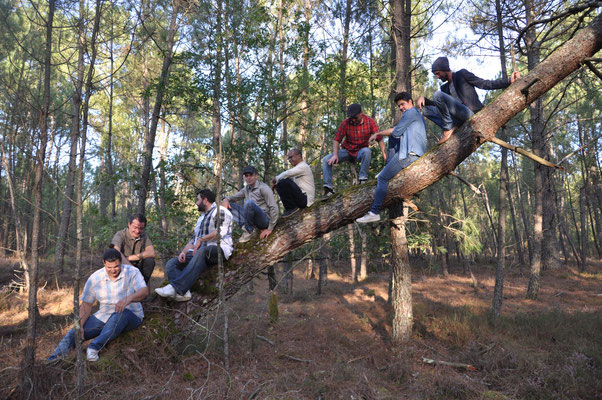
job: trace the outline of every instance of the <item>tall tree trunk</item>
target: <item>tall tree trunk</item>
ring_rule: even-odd
[[[77,147],[80,134],[82,95],[82,89],[84,82],[84,61],[85,33],[84,20],[86,16],[82,12],[78,21],[78,52],[77,75],[74,92],[72,96],[72,108],[70,138],[70,144],[68,168],[64,192],[62,211],[60,221],[59,230],[57,235],[56,246],[53,268],[62,272],[63,271],[65,251],[69,226],[74,200],[73,198],[76,172]]]
[[[506,259],[505,245],[506,229],[506,203],[508,180],[507,148],[501,147],[501,158],[499,188],[499,193],[497,249],[497,258],[496,274],[492,304],[492,312],[493,316],[496,320],[500,317],[503,298],[503,292],[504,274]],[[508,75],[506,67],[506,55],[505,51],[502,21],[502,13],[501,0],[496,0],[496,11],[497,17],[496,21],[502,73],[502,77],[507,78]],[[499,132],[502,140],[507,141],[507,135],[506,128],[504,125]]]
[[[351,20],[352,6],[352,0],[346,0],[345,7],[345,11],[343,25],[343,39],[341,54],[341,58],[339,68],[340,68],[339,99],[339,111],[340,115],[345,115],[347,106],[346,104],[347,100],[346,93],[347,88],[346,84],[347,74],[348,52],[349,42],[349,36]]]
[[[540,285],[540,274],[542,266],[542,255],[544,234],[543,229],[544,183],[544,166],[538,163],[534,163],[534,182],[535,202],[533,236],[533,255],[530,267],[530,275],[526,297],[529,299],[537,299]],[[543,112],[542,99],[538,99],[529,105],[530,116],[532,145],[534,153],[540,157],[545,158]],[[537,34],[534,24],[525,35],[525,39],[527,50],[528,66],[528,70],[532,71],[538,66],[540,58],[540,44],[537,38]],[[536,19],[533,0],[527,0],[525,4],[527,17],[526,21],[528,25]]]
[[[393,340],[399,343],[406,341],[410,338],[413,323],[411,285],[411,268],[409,263],[408,248],[405,229],[408,213],[408,208],[404,207],[402,202],[398,202],[388,209],[392,221],[390,227],[391,255],[391,262],[392,268],[390,285],[391,301],[394,310],[393,325]],[[395,72],[390,94],[393,122],[397,123],[401,118],[402,114],[394,102],[394,98],[396,94],[404,91],[412,94],[411,77],[410,73],[411,67],[411,0],[391,0],[392,10],[391,32],[392,42],[392,68]]]
[[[36,155],[35,170],[35,178],[33,188],[33,215],[31,263],[27,269],[28,311],[27,330],[21,374],[20,390],[22,399],[38,398],[37,380],[35,373],[35,358],[38,314],[37,293],[39,258],[38,247],[40,239],[40,226],[42,199],[43,169],[48,138],[48,124],[50,105],[50,95],[52,40],[53,22],[55,10],[55,0],[48,0],[48,14],[46,18],[46,36],[44,58],[43,100],[40,112],[39,129],[40,129],[39,138],[40,138]]]
[[[580,229],[579,231],[581,240],[580,259],[579,268],[580,272],[584,272],[586,269],[588,250],[587,242],[588,244],[588,232],[586,218],[586,206],[587,190],[585,185],[580,188],[579,199],[580,221]]]
[[[392,300],[392,304],[395,311],[392,324],[392,339],[396,342],[405,342],[410,339],[412,331],[413,320],[411,286],[411,269],[409,261],[407,240],[406,235],[406,223],[408,216],[408,207],[405,207],[399,202],[389,209],[402,208],[394,214],[399,216],[391,220],[391,238],[392,254],[396,254],[392,259],[392,288],[391,292]]]
[[[140,180],[138,198],[138,212],[144,214],[146,205],[146,200],[149,187],[149,181],[152,168],[152,159],[156,133],[163,103],[164,98],[168,83],[170,68],[172,61],[179,12],[181,4],[181,0],[174,0],[172,13],[169,27],[168,34],[161,72],[159,79],[149,130],[145,140],[144,151],[144,159],[142,172]]]

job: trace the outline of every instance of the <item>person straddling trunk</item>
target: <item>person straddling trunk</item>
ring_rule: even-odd
[[[332,169],[333,165],[341,162],[357,160],[360,162],[359,183],[367,182],[372,153],[369,147],[369,139],[371,135],[379,131],[377,123],[371,118],[362,113],[362,109],[360,104],[355,103],[348,106],[347,111],[347,118],[340,124],[333,142],[333,152],[325,156],[322,160],[324,197],[330,197],[334,192]],[[384,158],[387,156],[382,138],[378,137],[377,141]]]
[[[383,169],[379,174],[377,178],[377,186],[374,200],[370,211],[362,217],[356,220],[360,223],[374,222],[380,220],[380,212],[387,193],[389,181],[398,173],[415,161],[425,153],[427,147],[426,128],[424,119],[420,112],[414,107],[413,101],[409,93],[405,92],[401,92],[396,95],[394,100],[396,104],[403,113],[402,117],[395,127],[377,133],[371,136],[370,141],[376,140],[378,136],[386,136],[390,135],[399,139],[399,148],[398,152],[392,155]]]
[[[297,149],[292,149],[287,153],[287,158],[292,167],[272,179],[272,189],[276,188],[284,207],[283,217],[291,216],[297,210],[311,206],[314,202],[315,192],[314,180],[312,171],[310,167],[303,159],[301,150]]]
[[[260,238],[265,240],[273,230],[278,218],[279,211],[272,189],[267,185],[259,181],[257,170],[254,166],[246,166],[243,170],[243,176],[246,186],[234,195],[225,198],[222,202],[223,206],[231,210],[235,222],[243,227],[243,233],[238,242],[245,242],[249,240],[254,229],[256,228],[260,230]],[[242,207],[234,202],[245,199]]]
[[[444,83],[439,90],[434,93],[432,100],[421,96],[417,101],[416,106],[423,111],[423,115],[443,129],[442,136],[438,143],[440,144],[448,140],[454,132],[455,128],[461,125],[473,115],[483,108],[475,89],[475,87],[486,90],[504,89],[521,76],[519,71],[514,71],[509,79],[503,78],[495,80],[483,80],[465,69],[454,72],[450,70],[448,58],[439,56],[432,65],[432,71],[436,77]]]
[[[218,252],[222,253],[223,260],[226,261],[231,255],[233,250],[232,233],[232,214],[225,207],[220,207],[219,218],[220,247],[217,246],[217,205],[215,201],[215,194],[210,189],[203,189],[197,193],[197,207],[202,213],[196,224],[193,237],[182,250],[178,257],[170,259],[165,265],[165,269],[169,284],[163,287],[154,290],[159,296],[177,301],[188,301],[192,297],[190,289],[198,279],[201,273],[206,269],[218,263]]]
[[[141,324],[144,316],[141,302],[148,294],[148,288],[140,271],[131,265],[123,264],[120,252],[113,248],[109,248],[103,255],[103,267],[92,274],[87,280],[82,294],[79,312],[81,331],[81,340],[95,339],[87,346],[87,361],[97,361],[99,351],[120,334],[136,328]],[[52,361],[64,357],[75,345],[75,329],[73,328],[65,335],[48,360]],[[99,301],[99,308],[97,312],[90,316],[95,301]]]
[[[155,265],[155,251],[151,241],[145,231],[147,220],[143,214],[136,214],[129,217],[127,227],[115,233],[111,243],[122,255],[123,263],[132,265],[137,267],[141,272],[148,287]]]

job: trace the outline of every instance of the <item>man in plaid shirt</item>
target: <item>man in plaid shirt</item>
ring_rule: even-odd
[[[142,307],[140,303],[149,293],[143,277],[139,269],[130,265],[121,264],[122,260],[120,251],[110,247],[103,255],[104,268],[99,269],[90,276],[86,283],[82,294],[79,312],[82,340],[94,339],[87,348],[87,361],[97,361],[99,351],[120,334],[136,328],[140,325],[144,316]],[[53,361],[61,358],[75,346],[75,330],[71,329],[61,341],[48,360]],[[97,299],[100,305],[96,314],[90,315],[93,305]]]
[[[348,106],[347,111],[348,118],[343,121],[339,127],[333,142],[333,152],[324,157],[322,161],[323,171],[323,178],[324,196],[329,198],[334,192],[332,178],[332,165],[345,161],[352,161],[357,159],[360,163],[359,184],[363,183],[367,181],[369,168],[371,159],[371,150],[369,147],[369,137],[380,130],[373,119],[363,114],[360,104],[355,103]],[[378,138],[378,143],[384,158],[386,159],[385,147],[381,137]]]
[[[217,206],[215,202],[215,195],[209,188],[197,192],[197,208],[203,213],[197,222],[195,229],[194,236],[183,249],[177,258],[172,258],[166,263],[165,268],[169,284],[161,288],[154,290],[159,296],[172,299],[176,301],[187,301],[191,299],[190,289],[204,270],[209,267],[218,263],[218,251],[222,253],[223,260],[227,260],[233,252],[232,229],[232,215],[227,208],[221,206],[219,211],[220,219],[220,247],[217,246]]]

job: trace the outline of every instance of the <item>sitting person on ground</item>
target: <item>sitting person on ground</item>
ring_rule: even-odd
[[[424,116],[432,121],[441,128],[443,132],[438,144],[442,144],[450,138],[456,127],[460,126],[473,115],[484,108],[476,92],[475,87],[486,90],[504,89],[520,77],[520,71],[514,71],[509,79],[503,78],[495,80],[483,80],[465,69],[454,72],[450,71],[448,57],[438,57],[432,65],[432,71],[437,78],[444,82],[439,91],[434,92],[432,100],[421,96],[417,101],[416,106],[423,111]]]
[[[401,92],[396,95],[394,101],[403,114],[401,119],[395,127],[376,133],[369,140],[374,140],[379,136],[386,136],[390,135],[400,139],[398,153],[392,155],[383,169],[379,174],[377,178],[377,186],[374,200],[370,211],[362,217],[355,221],[362,223],[380,221],[380,212],[387,194],[389,181],[403,169],[407,167],[424,154],[427,148],[426,127],[424,119],[422,115],[414,106],[413,101],[409,93],[405,92]]]
[[[87,361],[97,361],[99,351],[120,334],[136,328],[141,324],[144,316],[140,301],[148,296],[148,289],[139,270],[131,265],[123,264],[120,252],[113,248],[109,248],[103,255],[103,261],[104,267],[94,272],[87,280],[82,294],[79,313],[82,341],[94,339],[87,347]],[[75,330],[73,327],[61,341],[48,360],[52,361],[64,357],[75,345]],[[90,316],[93,305],[97,299],[99,303],[99,310]]]
[[[220,223],[220,247],[217,246],[217,206],[214,192],[208,189],[197,192],[197,207],[202,213],[196,224],[193,237],[182,250],[178,257],[170,259],[165,266],[165,270],[169,284],[161,288],[154,289],[159,296],[177,301],[189,301],[192,296],[190,289],[198,279],[201,273],[210,267],[218,263],[218,252],[220,252],[224,261],[230,257],[233,251],[232,230],[232,214],[224,207],[219,208]]]
[[[367,182],[372,153],[369,147],[369,140],[370,136],[379,131],[377,123],[371,118],[362,113],[362,109],[360,104],[355,103],[348,106],[347,111],[347,118],[340,124],[333,142],[333,152],[325,156],[322,160],[324,197],[330,197],[334,192],[332,166],[341,162],[347,161],[351,162],[357,159],[360,163],[359,182],[361,184]],[[378,137],[377,141],[384,158],[387,156],[382,138]]]
[[[111,242],[114,248],[121,252],[123,263],[135,266],[140,270],[148,287],[155,265],[155,251],[151,241],[145,231],[147,220],[143,214],[136,214],[128,217],[128,227],[116,232]]]
[[[231,210],[235,222],[239,225],[243,227],[243,233],[238,241],[242,243],[249,240],[254,229],[260,230],[260,239],[265,239],[271,234],[277,221],[279,212],[278,206],[274,198],[274,194],[271,188],[264,183],[259,181],[257,170],[254,166],[246,166],[243,170],[243,176],[246,186],[234,195],[225,198],[222,203],[223,206]],[[234,202],[245,199],[242,207]]]
[[[314,202],[315,192],[314,180],[312,171],[310,167],[303,159],[301,150],[297,149],[291,149],[287,155],[288,161],[293,167],[281,173],[272,180],[272,188],[276,188],[284,207],[283,218],[291,215],[300,209],[311,206]]]

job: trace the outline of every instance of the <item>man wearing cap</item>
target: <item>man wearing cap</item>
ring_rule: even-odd
[[[315,196],[315,190],[313,174],[311,168],[303,159],[301,150],[297,149],[292,149],[287,153],[287,158],[292,167],[272,179],[272,188],[277,190],[284,207],[283,217],[288,217],[300,209],[308,207],[313,204]]]
[[[369,137],[380,130],[374,120],[362,113],[362,109],[360,104],[355,103],[348,106],[347,111],[348,118],[343,121],[339,127],[333,142],[333,152],[322,159],[324,196],[329,198],[334,192],[332,178],[332,165],[346,161],[358,160],[360,164],[359,182],[364,183],[368,178],[368,174],[371,158],[371,150],[369,147]],[[385,147],[381,137],[377,138],[378,143],[384,158],[386,159]]]
[[[272,189],[267,185],[259,181],[257,171],[254,166],[246,166],[243,170],[243,176],[246,186],[234,195],[225,198],[222,203],[224,207],[231,209],[234,219],[239,225],[243,227],[243,235],[239,238],[239,242],[245,242],[250,239],[252,231],[257,227],[260,231],[259,238],[264,239],[272,232],[278,218],[278,206],[275,200]],[[233,202],[244,199],[243,207]]]
[[[504,89],[521,76],[519,71],[514,71],[509,79],[505,78],[494,80],[483,80],[465,69],[454,72],[450,71],[448,57],[438,57],[432,65],[432,71],[437,78],[444,82],[440,89],[433,94],[432,100],[421,96],[415,104],[423,111],[423,115],[443,129],[442,136],[438,143],[443,143],[453,134],[455,127],[459,126],[484,107],[476,92],[475,87],[486,90]]]
[[[147,220],[144,214],[135,214],[128,217],[128,227],[116,232],[110,244],[122,254],[123,263],[135,266],[139,269],[143,276],[147,287],[155,266],[155,251],[151,241],[145,231]]]

